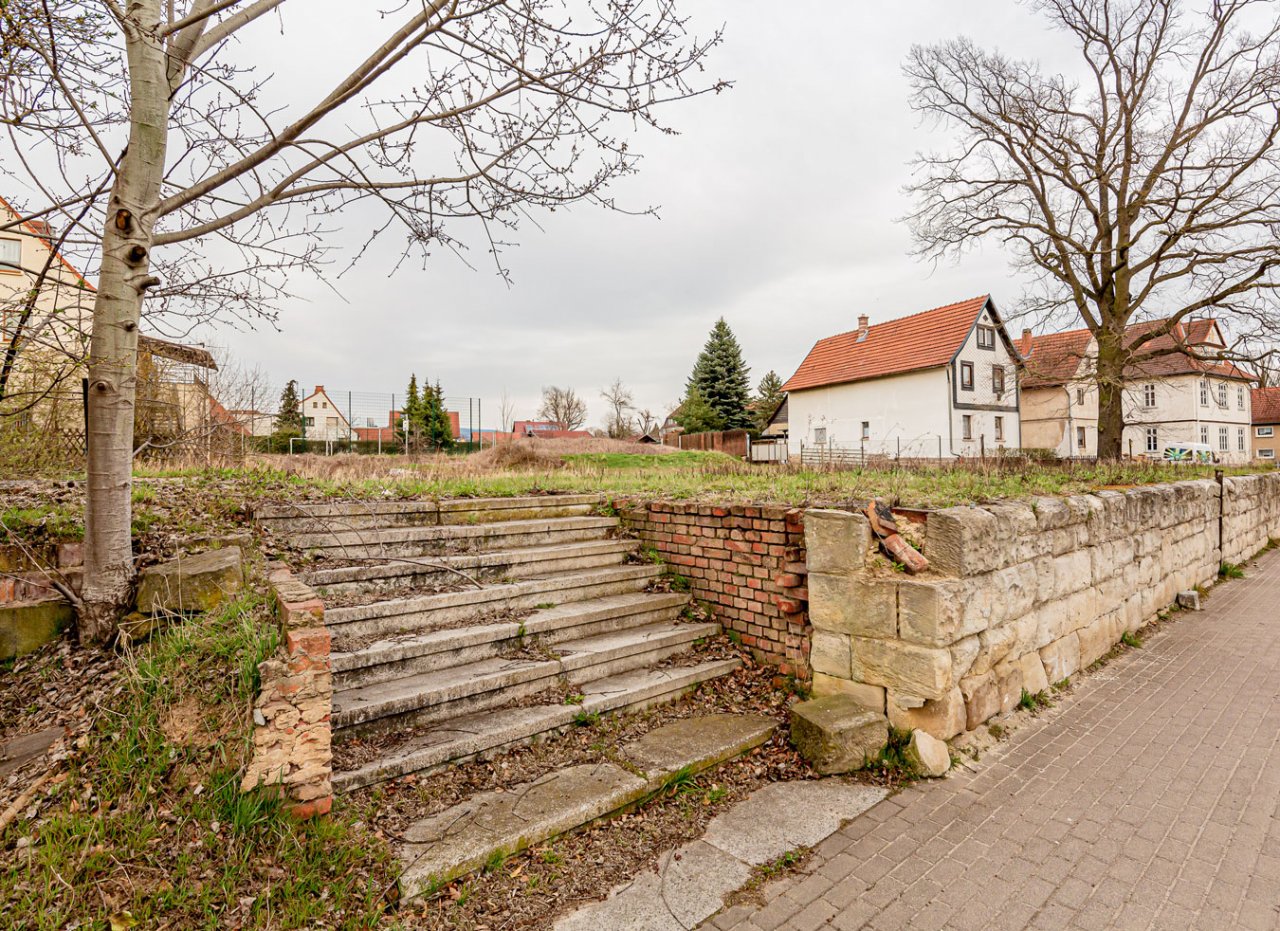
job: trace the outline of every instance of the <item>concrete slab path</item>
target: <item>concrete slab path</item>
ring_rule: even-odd
[[[944,781],[918,785],[882,802],[823,842],[804,873],[763,887],[767,905],[735,907],[714,917],[705,927],[746,931],[836,929],[1259,929],[1280,929],[1280,550],[1249,566],[1246,578],[1217,587],[1203,612],[1183,614],[1142,648],[1128,652],[1080,684],[1062,703],[984,756],[976,772],[957,772]]]

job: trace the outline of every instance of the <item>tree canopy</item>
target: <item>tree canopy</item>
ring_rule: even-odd
[[[754,421],[750,408],[751,400],[749,370],[744,360],[741,348],[731,329],[722,316],[714,325],[687,381],[684,405],[688,407],[691,399],[696,401],[692,411],[682,411],[682,417],[698,424],[717,424],[696,430],[687,425],[683,418],[679,421],[686,432],[701,432],[708,430],[753,429]],[[703,402],[714,416],[706,417],[700,409]]]

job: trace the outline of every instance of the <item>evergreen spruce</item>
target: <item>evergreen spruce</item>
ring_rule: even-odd
[[[274,423],[275,436],[286,441],[290,437],[301,437],[305,435],[305,422],[302,407],[302,399],[299,394],[297,382],[291,379],[282,391],[277,414]]]
[[[750,407],[751,402],[749,370],[743,358],[741,348],[725,320],[721,317],[713,327],[706,343],[695,364],[686,386],[686,406],[695,390],[715,414],[715,419],[722,425],[712,428],[718,430],[753,429],[755,424]],[[685,432],[701,432],[692,430],[685,425]]]
[[[438,380],[434,388],[428,383],[423,389],[424,427],[424,436],[432,448],[438,450],[452,448],[454,442],[452,424],[444,405],[444,398],[441,385]]]
[[[410,451],[421,444],[425,433],[422,401],[419,391],[415,373],[411,375],[406,394],[406,398],[396,425],[396,433],[405,446],[406,451]]]
[[[720,431],[724,429],[724,422],[695,386],[689,389],[687,395],[674,416],[675,420],[686,434]]]
[[[756,429],[762,431],[767,427],[768,422],[783,400],[782,381],[775,371],[770,370],[760,381],[757,391],[757,396],[753,405],[756,418]]]

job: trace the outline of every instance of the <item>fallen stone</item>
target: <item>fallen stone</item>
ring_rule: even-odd
[[[243,587],[242,553],[238,547],[227,547],[192,556],[181,557],[146,569],[141,572],[136,603],[139,611],[146,614],[207,612],[217,607]]]
[[[717,714],[686,718],[658,728],[641,738],[623,746],[621,755],[649,776],[651,791],[660,788],[675,773],[696,773],[743,754],[767,741],[777,725],[774,719],[759,715]]]
[[[27,654],[60,636],[73,620],[73,609],[69,603],[60,599],[47,599],[41,601],[13,603],[0,606],[0,660],[6,660]]]
[[[888,724],[884,715],[867,709],[848,695],[837,694],[798,703],[791,708],[791,740],[801,754],[821,774],[838,774],[860,769],[881,753],[888,741]]]
[[[1201,610],[1201,603],[1199,591],[1194,590],[1188,590],[1177,593],[1176,602],[1179,607],[1186,610],[1198,611]]]
[[[950,752],[947,744],[922,730],[917,729],[912,732],[910,741],[904,752],[904,757],[919,775],[931,778],[937,778],[945,775],[951,766]]]
[[[4,743],[0,743],[0,779],[37,757],[41,756],[57,741],[65,735],[62,727],[51,727],[35,733],[14,738]]]

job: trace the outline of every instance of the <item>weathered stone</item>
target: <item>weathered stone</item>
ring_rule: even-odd
[[[1017,640],[1017,630],[1010,626],[1004,626],[990,629],[982,632],[979,637],[981,647],[969,671],[969,675],[981,675],[991,670],[1009,655]]]
[[[1051,683],[1058,683],[1072,675],[1080,668],[1080,652],[1078,635],[1072,632],[1043,647],[1039,652],[1047,677]]]
[[[743,754],[767,741],[777,725],[774,719],[760,715],[726,714],[693,716],[664,725],[622,747],[621,756],[658,782],[650,788],[660,788],[663,781],[675,772],[697,773]]]
[[[1188,610],[1197,611],[1201,610],[1200,593],[1194,589],[1179,592],[1176,599],[1178,607]]]
[[[1018,661],[1005,660],[997,665],[993,671],[999,692],[1000,711],[1006,713],[1014,709],[1020,702],[1023,688],[1023,678],[1021,665]]]
[[[806,556],[810,573],[846,575],[863,569],[872,543],[870,526],[865,516],[844,511],[825,509],[810,509],[805,512],[804,521]]]
[[[887,722],[884,715],[867,709],[847,695],[832,695],[798,703],[791,708],[791,739],[800,753],[821,774],[832,774],[848,772],[860,769],[877,756],[887,744],[888,735]]]
[[[903,580],[898,587],[899,634],[904,640],[931,646],[947,646],[961,637],[964,618],[964,605],[959,593],[959,582],[911,581]]]
[[[206,612],[215,608],[243,587],[243,575],[240,550],[234,546],[192,556],[182,557],[145,569],[140,575],[137,599],[138,610],[146,614]]]
[[[887,714],[890,725],[901,730],[911,730],[920,729],[941,740],[947,740],[966,730],[967,714],[965,699],[959,687],[953,687],[940,699],[924,700],[890,691],[887,696]]]
[[[884,687],[831,676],[815,671],[813,678],[812,693],[815,698],[831,695],[847,695],[867,709],[884,713],[886,704],[886,691]]]
[[[1050,684],[1046,675],[1045,669],[1038,652],[1033,650],[1022,655],[1019,661],[1021,667],[1023,687],[1030,693],[1037,694],[1048,689]]]
[[[994,672],[988,672],[981,675],[968,677],[960,682],[960,688],[966,704],[966,730],[974,730],[982,723],[1001,711],[1000,689]]]
[[[0,605],[0,661],[24,655],[57,638],[72,622],[74,614],[70,604],[60,599],[50,599],[42,601],[14,603]]]
[[[897,636],[897,584],[889,581],[867,581],[831,574],[811,572],[808,579],[810,621],[815,629],[838,633],[886,638]]]
[[[1119,638],[1118,625],[1113,615],[1106,615],[1098,618],[1078,631],[1080,654],[1080,668],[1087,668],[1107,654]]]
[[[925,550],[933,570],[943,574],[964,577],[995,568],[1001,563],[999,554],[992,551],[997,548],[997,518],[988,511],[971,507],[951,507],[931,513],[928,522]]]
[[[855,637],[852,641],[852,679],[883,686],[928,699],[941,698],[952,685],[951,656],[949,649],[924,647],[897,641],[886,641]]]
[[[980,640],[977,635],[971,635],[951,645],[950,649],[952,660],[953,678],[957,681],[968,674],[981,648]]]
[[[951,766],[950,752],[946,743],[919,729],[912,730],[910,741],[904,751],[903,756],[919,775],[931,778],[937,778],[945,775]]]
[[[810,657],[810,663],[813,671],[848,680],[851,675],[851,640],[847,634],[835,633],[815,629],[812,634]]]

